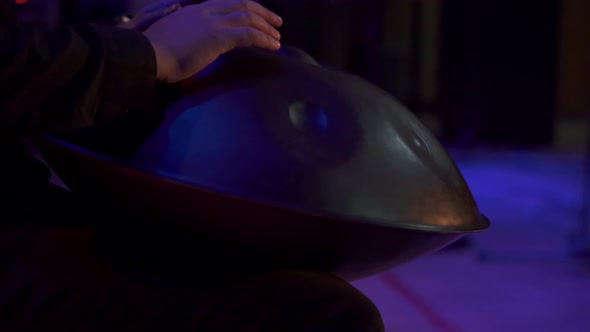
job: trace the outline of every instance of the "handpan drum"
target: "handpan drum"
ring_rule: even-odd
[[[346,73],[322,67],[309,58],[249,49],[228,53],[203,71],[165,111],[163,120],[143,137],[132,137],[131,130],[94,129],[93,134],[71,135],[66,138],[49,138],[40,145],[45,156],[67,185],[81,193],[98,193],[134,211],[136,220],[148,220],[161,229],[174,228],[182,232],[182,251],[197,265],[210,268],[275,270],[290,269],[328,271],[349,280],[367,277],[436,251],[467,233],[486,229],[490,223],[481,214],[463,177],[444,149],[410,112],[384,91],[362,79]],[[156,235],[151,246],[177,247],[158,240]],[[133,141],[140,143],[122,150],[117,145]],[[97,145],[93,141],[118,143]]]

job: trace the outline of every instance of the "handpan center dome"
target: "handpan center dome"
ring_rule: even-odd
[[[304,132],[315,133],[320,133],[328,128],[329,122],[326,112],[319,106],[303,101],[296,101],[290,104],[288,111],[290,119],[293,125]]]

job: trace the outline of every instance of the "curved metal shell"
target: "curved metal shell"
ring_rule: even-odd
[[[388,94],[366,81],[351,75],[266,52],[249,50],[228,54],[202,73],[186,93],[166,110],[163,122],[130,154],[119,160],[93,154],[56,139],[46,141],[45,151],[55,168],[76,187],[106,192],[116,200],[123,200],[154,215],[168,216],[172,223],[208,234],[201,241],[234,259],[230,265],[237,269],[236,258],[265,268],[316,269],[330,271],[349,279],[355,279],[379,272],[438,249],[459,237],[462,233],[483,230],[490,224],[481,214],[461,174],[444,149],[410,112]],[[72,158],[77,166],[85,162],[84,174],[72,175]]]

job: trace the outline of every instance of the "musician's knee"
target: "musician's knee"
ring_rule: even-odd
[[[328,332],[332,331],[369,332],[375,332],[384,331],[382,319],[379,312],[373,303],[361,292],[345,281],[326,273],[312,272],[277,272],[269,275],[267,291],[272,294],[271,298],[276,302],[278,316],[283,314],[285,322],[293,321],[294,326],[300,323],[305,331],[319,331]]]

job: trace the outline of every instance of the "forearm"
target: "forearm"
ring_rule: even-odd
[[[0,130],[20,133],[70,129],[93,125],[107,119],[115,118],[125,112],[148,112],[153,102],[150,98],[155,95],[156,81],[156,58],[151,44],[140,32],[103,26],[84,25],[72,26],[53,31],[28,28],[16,22],[2,22],[0,26],[0,114]]]

